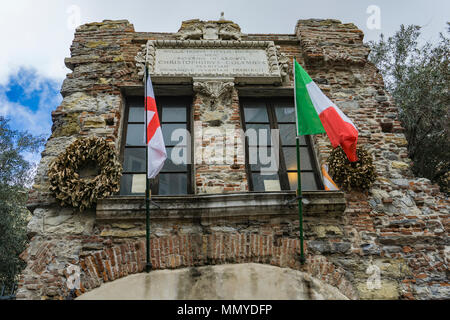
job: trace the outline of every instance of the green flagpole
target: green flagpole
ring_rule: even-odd
[[[145,193],[146,211],[146,272],[148,273],[152,270],[152,266],[150,258],[150,198],[151,196],[150,185],[148,177],[148,154],[147,131],[147,127],[146,129],[147,123],[147,83],[148,73],[147,66],[145,68],[145,82],[144,86],[145,90],[145,132],[146,154],[146,189]]]
[[[298,209],[299,217],[300,242],[300,259],[301,265],[305,263],[304,249],[303,232],[303,220],[302,199],[301,181],[300,162],[300,149],[299,144],[300,136],[297,136],[296,141],[297,164],[297,178],[298,182],[297,191]]]
[[[296,124],[297,130],[296,145],[297,167],[297,187],[296,198],[298,201],[299,228],[300,234],[300,262],[302,265],[305,263],[304,248],[303,222],[302,198],[300,162],[300,141],[298,117],[297,106],[296,88],[295,69],[295,65],[296,61],[294,56],[292,66],[294,78],[294,97],[296,113]]]

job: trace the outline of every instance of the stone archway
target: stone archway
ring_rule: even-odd
[[[197,270],[201,267],[228,265],[240,265],[252,263],[283,268],[304,273],[336,289],[349,299],[358,299],[358,294],[350,281],[346,278],[345,270],[329,261],[325,256],[310,254],[306,249],[306,263],[301,265],[299,261],[299,239],[280,238],[275,241],[272,236],[255,234],[235,234],[181,235],[155,238],[151,240],[151,257],[154,270],[178,270],[182,269]],[[146,261],[146,253],[145,240],[132,241],[120,244],[112,245],[111,241],[96,237],[90,237],[90,243],[97,243],[104,248],[80,255],[78,260],[72,260],[70,264],[71,270],[65,269],[61,276],[58,270],[50,270],[45,267],[58,258],[58,251],[53,249],[58,245],[57,241],[42,241],[39,246],[34,248],[33,258],[29,264],[29,269],[34,278],[23,279],[21,283],[22,292],[20,298],[41,298],[66,299],[72,297],[79,297],[96,289],[106,284],[126,277],[144,272]],[[32,254],[30,247],[24,254],[28,255]],[[31,290],[32,294],[26,295],[27,290]],[[73,284],[79,285],[71,290]]]
[[[304,272],[292,269],[254,263],[245,263],[185,268],[173,270],[158,270],[147,273],[140,273],[128,276],[111,282],[105,283],[99,287],[79,297],[80,300],[173,300],[201,300],[205,299],[212,300],[220,299],[225,300],[273,300],[277,299],[290,300],[343,300],[349,299],[336,288]]]
[[[173,250],[174,244],[179,243],[183,240],[189,240],[186,236],[174,236],[156,239],[151,243],[152,253],[151,253],[154,271],[150,277],[157,275],[155,272],[163,271],[172,274],[171,279],[177,279],[187,270],[198,272],[207,270],[213,266],[232,265],[237,266],[252,263],[260,266],[275,267],[293,272],[292,277],[305,280],[300,280],[300,287],[309,283],[316,284],[317,288],[326,286],[312,280],[316,279],[330,288],[334,288],[344,296],[350,299],[357,299],[357,295],[351,283],[346,279],[344,271],[329,261],[324,256],[307,254],[307,262],[303,265],[299,265],[299,239],[282,239],[277,247],[262,248],[261,250],[247,250],[247,243],[275,245],[265,236],[251,234],[253,235],[240,235],[244,241],[236,241],[234,249],[238,252],[244,252],[246,255],[235,255],[231,253],[225,257],[203,245],[177,246],[177,250]],[[84,257],[79,262],[81,269],[81,288],[74,293],[78,297],[95,290],[104,285],[138,273],[142,278],[145,265],[145,241],[137,241],[111,247]],[[207,243],[213,248],[220,247],[221,242],[228,242],[227,236],[217,235],[197,236],[197,240],[191,238],[189,243]],[[242,267],[245,274],[249,275],[251,268]],[[214,268],[210,276],[217,273]],[[211,280],[218,281],[222,278],[218,277]],[[256,274],[256,279],[262,280],[260,276]],[[276,278],[280,273],[272,275]],[[174,276],[178,271],[180,276]],[[187,279],[184,283],[190,283]],[[317,290],[317,296],[321,290]],[[231,269],[230,274],[234,274]]]

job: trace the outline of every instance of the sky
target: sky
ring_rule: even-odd
[[[378,39],[381,33],[387,36],[392,36],[401,24],[414,24],[422,26],[422,41],[437,41],[439,32],[446,32],[446,22],[450,20],[450,1],[446,0],[338,0],[316,0],[312,1],[298,0],[159,0],[130,0],[126,1],[108,0],[16,0],[2,2],[0,9],[0,115],[10,118],[10,126],[15,129],[28,131],[33,134],[49,136],[51,128],[51,112],[63,101],[59,91],[66,74],[71,71],[64,66],[64,58],[70,56],[70,46],[77,26],[89,22],[97,22],[107,19],[126,19],[133,23],[137,32],[177,32],[183,20],[198,18],[202,20],[218,20],[221,12],[225,12],[225,18],[239,24],[243,33],[283,33],[293,34],[297,19],[320,18],[331,18],[354,23],[365,33],[365,42]],[[40,155],[29,155],[29,160],[38,161]]]

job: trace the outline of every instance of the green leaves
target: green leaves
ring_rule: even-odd
[[[24,186],[29,183],[32,177],[31,171],[32,167],[30,163],[23,158],[22,153],[25,152],[37,152],[44,144],[44,137],[36,137],[26,132],[22,132],[10,129],[8,122],[9,120],[0,115],[0,184],[19,185]]]
[[[359,146],[357,148],[357,155],[360,161],[354,162],[350,162],[341,147],[334,149],[328,159],[329,173],[333,179],[341,189],[348,191],[354,190],[363,191],[368,190],[376,179],[376,173],[372,157],[363,147]]]
[[[51,163],[48,174],[51,186],[50,189],[63,206],[66,205],[77,207],[82,211],[90,207],[99,200],[119,191],[122,167],[119,161],[114,147],[103,139],[95,137],[78,139]],[[87,166],[92,167],[93,163],[99,173],[94,176],[83,177],[83,175],[79,172]]]
[[[0,285],[3,283],[11,285],[16,280],[16,276],[24,266],[24,262],[20,260],[19,255],[24,250],[27,241],[26,230],[27,221],[29,213],[25,206],[27,199],[28,191],[26,185],[30,183],[32,178],[31,171],[32,167],[30,163],[24,159],[22,153],[26,151],[31,152],[35,152],[42,146],[44,141],[42,137],[35,137],[28,133],[11,130],[8,124],[8,120],[0,115]]]
[[[394,99],[398,110],[398,117],[405,129],[405,134],[408,141],[408,149],[409,157],[413,160],[412,169],[415,174],[439,183],[442,192],[450,193],[450,90],[450,72],[449,67],[450,45],[450,39],[441,33],[439,41],[435,44],[428,42],[421,46],[417,43],[420,36],[420,27],[411,25],[406,27],[402,25],[400,30],[392,37],[386,40],[382,37],[378,43],[370,42],[371,50],[369,58],[379,69],[383,76],[387,89]],[[450,32],[450,27],[446,32]]]

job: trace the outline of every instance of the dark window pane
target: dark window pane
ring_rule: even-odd
[[[186,122],[186,107],[164,107],[162,111],[162,122]]]
[[[314,173],[312,172],[303,172],[302,171],[301,176],[302,182],[301,180],[302,187],[302,191],[305,190],[316,190],[318,189]],[[289,182],[291,190],[296,190],[298,182],[297,181],[297,172],[289,172],[288,175]]]
[[[297,162],[296,147],[284,147],[283,149],[284,157],[286,165],[286,168],[288,171],[293,170],[297,170]],[[306,147],[300,147],[300,164],[301,170],[312,170],[312,166],[309,153],[309,149]]]
[[[280,124],[279,126],[282,145],[296,145],[296,140],[295,142],[296,136],[296,129],[295,124]]]
[[[243,100],[243,110],[245,118],[246,135],[248,143],[247,156],[249,168],[248,169],[251,173],[251,179],[254,191],[271,191],[280,189],[280,184],[278,174],[283,175],[282,178],[288,176],[290,187],[295,190],[297,181],[296,173],[297,167],[297,151],[296,146],[297,142],[296,115],[295,104],[292,99],[267,99],[256,99],[253,101]],[[311,139],[306,136],[300,136],[298,140],[300,147],[300,159],[303,183],[302,190],[317,190],[318,186],[316,180],[317,172],[313,171],[315,167],[314,161],[314,154],[311,154],[309,144]],[[269,148],[272,144],[270,132],[264,136],[264,142],[259,139],[259,129],[268,129],[278,127],[279,131],[280,145],[285,164],[280,167],[287,170],[277,172],[272,170],[280,169],[279,164],[274,161],[281,155],[271,153],[272,149],[268,149],[263,147],[266,143]],[[265,160],[261,156],[261,151],[269,150],[268,154],[264,152]],[[274,108],[269,111],[268,108]]]
[[[266,106],[264,105],[259,105],[257,106],[246,106],[244,109],[244,115],[246,123],[251,122],[269,122]]]
[[[260,171],[262,167],[264,170],[278,171],[279,167],[279,154],[276,154],[279,149],[274,150],[270,147],[265,148],[265,147],[260,148],[256,147],[249,147],[248,160],[252,171]],[[274,151],[274,153],[271,152]]]
[[[253,187],[254,191],[281,191],[281,187],[278,174],[264,175],[263,175],[259,173],[252,173],[252,175]]]
[[[248,142],[250,146],[263,145],[271,145],[270,141],[271,139],[270,125],[262,124],[247,124],[246,127],[246,134],[248,138]]]
[[[166,146],[173,146],[177,145],[181,142],[183,141],[183,145],[186,145],[188,143],[187,139],[186,124],[163,124],[161,125],[163,134],[164,141]],[[182,129],[183,130],[178,130],[175,136],[174,135],[175,140],[171,140],[173,132],[178,129]]]
[[[123,174],[121,180],[120,194],[123,195],[145,195],[146,179],[145,181],[146,175],[144,174]]]
[[[300,141],[299,139],[300,145],[301,146],[307,146],[306,136],[300,136]]]
[[[313,167],[311,162],[311,158],[310,151],[308,147],[300,147],[300,157],[301,165],[300,163],[301,170],[313,170]]]
[[[129,109],[129,113],[128,122],[140,122],[145,123],[145,118],[144,107],[130,107]]]
[[[173,148],[166,148],[167,155],[168,157],[166,160],[161,172],[181,171],[185,171],[187,170],[188,158],[187,149],[186,147],[180,148],[181,147],[177,147]]]
[[[145,156],[146,149],[144,148],[125,148],[124,155],[124,161],[123,170],[126,172],[145,172],[146,168],[146,154]]]
[[[159,195],[178,195],[187,194],[187,174],[179,174],[159,173]]]
[[[186,109],[189,104],[190,106],[191,100],[191,99],[185,100],[187,99],[171,99],[167,100],[163,98],[156,100],[157,105],[162,107],[163,108],[181,108]]]
[[[188,177],[190,174],[188,171],[188,165],[191,157],[186,146],[189,142],[190,136],[186,130],[188,117],[189,103],[187,99],[168,99],[162,98],[156,101],[158,106],[162,110],[160,114],[161,127],[168,157],[157,180],[158,182],[159,194],[187,194],[188,188]],[[127,124],[126,131],[123,167],[124,172],[121,182],[120,194],[125,195],[145,195],[146,175],[138,172],[145,172],[146,166],[145,131],[145,120],[144,99],[139,97],[131,97],[127,99],[128,107]],[[180,142],[183,142],[184,147],[178,148]],[[174,174],[175,170],[182,173]],[[175,132],[173,141],[172,136]]]
[[[279,107],[275,108],[276,115],[278,123],[279,122],[291,122],[295,123],[296,119],[295,114],[295,108],[291,106],[289,107]]]
[[[297,190],[298,186],[298,179],[297,172],[289,172],[288,174],[288,178],[290,186],[290,190]],[[302,189],[303,191],[303,188]]]
[[[294,100],[289,100],[283,99],[281,100],[280,100],[272,102],[275,108],[293,108],[295,107],[295,103]]]
[[[297,164],[296,147],[284,147],[283,150],[284,157],[287,171],[288,170],[297,170]]]
[[[131,97],[128,99],[127,100],[129,107],[137,107],[144,108],[145,101],[144,96],[139,96],[141,97]]]
[[[144,139],[145,141],[145,137],[144,124],[129,124],[127,130],[126,146],[145,146]]]

